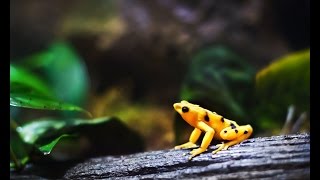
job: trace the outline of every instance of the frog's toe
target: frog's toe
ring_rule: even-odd
[[[226,144],[221,143],[223,144],[220,144],[220,145],[217,149],[212,152],[212,154],[215,154],[223,149],[224,149],[225,145]]]
[[[196,149],[195,149],[190,152],[191,156],[190,155],[189,159],[190,161],[193,157],[198,155],[206,151],[208,149],[202,148],[201,147]]]
[[[219,147],[224,145],[224,142],[223,142],[219,144],[217,144],[215,145]]]
[[[225,146],[224,147],[222,150],[226,150],[230,147],[227,145]]]

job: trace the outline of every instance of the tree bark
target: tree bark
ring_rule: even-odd
[[[64,175],[64,179],[153,179],[162,178],[184,179],[188,178],[205,179],[209,178],[216,179],[258,179],[262,178],[291,179],[310,179],[310,134],[295,134],[293,135],[286,135],[267,137],[259,137],[246,140],[239,144],[231,147],[225,151],[221,151],[214,155],[210,153],[216,149],[214,145],[209,147],[208,151],[196,157],[189,161],[187,156],[182,155],[191,151],[190,149],[184,150],[173,150],[175,149],[146,152],[128,155],[99,157],[90,159],[71,168]]]

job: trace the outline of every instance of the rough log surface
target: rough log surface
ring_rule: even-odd
[[[210,146],[209,151],[193,158],[190,162],[187,156],[182,155],[189,152],[191,150],[166,150],[147,152],[121,156],[116,157],[110,156],[95,158],[90,159],[71,168],[65,174],[63,179],[151,179],[161,179],[165,178],[176,179],[265,179],[275,178],[278,179],[310,179],[310,134],[297,134],[293,135],[287,135],[256,138],[249,139],[239,144],[231,147],[226,151],[221,151],[212,156],[211,152],[215,149],[215,146]]]

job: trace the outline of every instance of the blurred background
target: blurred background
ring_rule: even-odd
[[[22,151],[13,149],[17,140],[12,137],[18,133],[22,143],[34,145],[38,148],[48,145],[56,146],[52,155],[57,159],[64,159],[76,156],[119,154],[172,148],[176,145],[186,141],[192,130],[173,109],[172,104],[183,99],[197,104],[235,121],[240,125],[251,124],[254,129],[253,137],[303,132],[309,132],[310,66],[310,1],[292,0],[240,0],[234,1],[212,0],[129,0],[82,0],[56,1],[32,0],[24,1],[10,0],[10,112],[13,125],[10,141],[13,151]],[[68,107],[33,98],[13,85],[14,73],[19,69],[31,74],[45,85],[55,98],[83,109],[91,113],[91,117]],[[37,81],[21,74],[16,76],[15,83],[19,85]],[[26,150],[25,154],[18,152],[16,156],[31,159],[30,151]],[[78,138],[66,138],[58,143],[63,134],[76,134]],[[33,88],[40,86],[31,84],[32,97],[40,95]],[[18,101],[16,90],[23,97],[29,97],[26,101]],[[36,138],[31,142],[26,136]],[[92,121],[92,124],[82,121]],[[51,111],[57,109],[63,111]]]

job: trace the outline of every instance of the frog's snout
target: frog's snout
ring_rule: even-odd
[[[180,103],[174,103],[173,106],[175,110],[177,110],[181,108]]]

